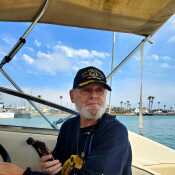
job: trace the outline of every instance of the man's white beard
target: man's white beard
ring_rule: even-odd
[[[79,105],[75,104],[75,106],[77,110],[80,114],[81,117],[85,119],[97,119],[101,118],[104,113],[105,113],[106,109],[106,105],[105,104],[101,105],[99,109],[95,115],[90,113],[86,107],[80,107]]]

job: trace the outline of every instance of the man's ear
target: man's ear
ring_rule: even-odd
[[[69,95],[70,93],[70,98],[72,103],[74,103],[74,90],[70,90]]]

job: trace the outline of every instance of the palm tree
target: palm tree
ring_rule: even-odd
[[[155,97],[153,96],[148,96],[149,104],[148,108],[149,110],[150,113],[152,111],[153,103]]]
[[[165,111],[166,108],[166,105],[163,105]]]
[[[155,97],[153,96],[152,95],[151,104],[151,112],[153,108],[153,102]]]
[[[62,105],[63,96],[61,94],[59,97],[60,101],[60,105]]]
[[[122,112],[123,105],[123,101],[120,101],[120,109]]]
[[[126,101],[127,109],[128,111],[130,107],[130,101],[128,100]]]
[[[148,96],[148,109],[150,112],[151,108],[151,102],[152,96]]]
[[[124,101],[120,101],[120,108],[122,108],[123,102]]]
[[[158,103],[158,110],[160,110],[160,101],[156,102]]]
[[[43,97],[40,95],[36,96],[41,99]]]
[[[125,103],[124,101],[123,106],[124,112],[126,109],[126,101]]]

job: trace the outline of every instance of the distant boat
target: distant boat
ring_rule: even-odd
[[[157,111],[159,112],[155,112],[152,114],[157,115],[170,116],[170,115],[175,116],[175,112],[173,111],[170,112],[166,111],[160,111],[162,112]]]
[[[31,118],[31,114],[28,112],[15,112],[14,114],[14,118]]]
[[[16,113],[12,112],[0,112],[0,118],[14,118],[14,114]]]
[[[146,116],[145,115],[151,116],[149,115],[153,115],[153,113],[148,111],[148,109],[144,107],[143,107],[142,111],[142,115]],[[139,115],[139,108],[136,108],[134,112],[135,112],[136,115]]]
[[[30,112],[26,111],[26,108],[24,107],[23,106],[14,108],[14,107],[5,106],[3,102],[0,102],[0,118],[31,118],[31,116]]]
[[[6,111],[8,112],[0,112],[0,119],[3,118],[31,118],[31,114],[27,112],[12,112],[8,111],[10,112]]]

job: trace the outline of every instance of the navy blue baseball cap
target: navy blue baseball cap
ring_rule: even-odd
[[[88,67],[83,68],[78,71],[74,79],[73,85],[73,89],[78,88],[80,88],[88,85],[94,83],[98,83],[103,85],[107,90],[111,91],[111,87],[107,84],[106,76],[105,75],[101,70],[97,68],[92,66],[88,66]]]

